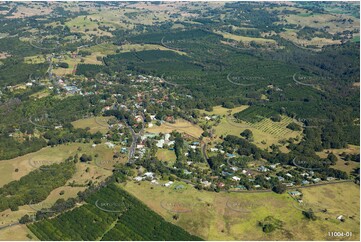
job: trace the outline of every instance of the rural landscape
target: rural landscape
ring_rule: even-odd
[[[174,1],[12,2],[4,2],[0,3],[0,241],[101,241],[191,241],[195,240],[224,241],[360,241],[360,2],[298,2]]]

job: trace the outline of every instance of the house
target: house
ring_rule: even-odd
[[[207,116],[204,117],[206,121],[212,120],[211,119],[211,117]]]
[[[185,188],[184,185],[178,185],[173,189],[177,190],[181,190]]]
[[[127,148],[126,147],[122,147],[121,149],[121,153],[126,153],[127,152]]]
[[[336,179],[337,178],[331,177],[327,177],[327,181],[331,181]]]
[[[255,187],[253,188],[261,188],[261,186],[257,184],[253,186]]]
[[[227,153],[226,156],[230,158],[232,158],[236,157],[236,155]]]
[[[137,147],[135,148],[139,149],[143,149],[144,147],[144,145],[142,144],[137,144]]]
[[[156,145],[158,148],[163,148],[165,141],[164,139],[160,139],[160,141],[159,139]]]
[[[226,185],[222,182],[219,182],[217,185],[218,188],[222,188]]]
[[[136,115],[138,116],[135,116],[134,121],[138,123],[142,122],[143,120],[143,119],[140,115]]]
[[[139,176],[138,176],[133,179],[137,181],[138,181],[138,182],[143,180],[143,178]]]
[[[92,144],[92,148],[95,148],[96,146],[96,144]]]
[[[164,139],[165,141],[169,141],[171,135],[168,133],[164,135]]]
[[[238,189],[243,190],[247,190],[247,188],[243,185],[239,185],[235,187]]]
[[[165,121],[169,122],[173,122],[174,121],[174,117],[172,116],[167,116],[165,119]]]
[[[304,180],[300,183],[302,183],[302,185],[308,185],[310,182],[306,180]]]
[[[261,166],[257,169],[261,172],[267,172],[269,169],[263,166]]]
[[[104,144],[108,146],[108,148],[114,148],[115,146],[116,145],[110,142],[107,142]]]
[[[230,176],[234,174],[229,172],[223,171],[222,172],[222,176]]]
[[[279,176],[277,177],[279,181],[284,181],[286,179],[280,176]]]
[[[288,193],[292,196],[301,196],[302,194],[302,193],[296,190],[295,191],[291,191]]]
[[[234,176],[233,175],[232,180],[236,181],[240,181],[242,179],[238,178],[240,177]]]
[[[336,219],[342,221],[343,219],[343,215],[339,215]]]
[[[321,181],[321,179],[320,178],[316,178],[311,180],[316,183],[317,183]]]
[[[248,176],[251,176],[252,174],[253,173],[249,170],[242,170],[242,173]]]
[[[289,173],[288,173],[285,175],[291,178],[294,177]]]
[[[148,172],[144,173],[144,176],[151,178],[155,177],[154,176],[154,173],[152,172]]]
[[[155,179],[150,182],[153,184],[158,185],[159,184],[158,181],[156,181]]]
[[[216,152],[220,149],[217,148],[210,148],[211,152]]]
[[[295,185],[291,182],[292,183],[282,183],[287,187],[291,187]]]
[[[170,181],[164,184],[165,187],[169,187],[175,182]]]
[[[234,171],[237,171],[239,169],[236,167],[232,167],[230,168]]]
[[[203,181],[201,182],[205,187],[209,187],[212,183],[208,181]]]

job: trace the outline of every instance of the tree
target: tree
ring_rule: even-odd
[[[307,219],[315,221],[313,220],[316,220],[316,217],[313,211],[311,210],[313,209],[311,209],[307,211],[303,211],[302,213]]]
[[[248,140],[253,140],[253,134],[251,130],[247,129],[240,133],[241,136],[246,138]]]
[[[284,193],[286,190],[286,186],[283,184],[279,183],[273,187],[272,190],[277,193],[280,194]]]
[[[62,62],[58,64],[59,67],[64,68],[69,68],[69,64],[65,62]]]
[[[337,159],[336,155],[332,154],[334,153],[329,153],[331,154],[328,154],[327,159],[331,161],[333,166],[335,163],[336,165]]]
[[[276,122],[280,122],[282,118],[281,119],[281,115],[277,114],[278,115],[273,115],[271,118],[272,121]]]

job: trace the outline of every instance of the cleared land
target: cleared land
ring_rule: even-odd
[[[157,154],[156,152],[156,156],[159,160],[163,161],[174,162],[176,161],[176,156],[174,151],[165,149],[158,149]]]
[[[42,165],[46,165],[51,164],[57,162],[61,162],[70,156],[73,156],[78,153],[80,157],[80,155],[84,153],[89,155],[93,155],[93,157],[97,154],[105,160],[112,160],[113,154],[114,151],[119,150],[117,145],[114,149],[110,149],[104,144],[100,144],[93,148],[92,149],[91,144],[75,143],[70,144],[66,144],[53,147],[47,147],[40,150],[39,151],[22,156],[13,159],[0,161],[0,187],[14,180],[18,180],[32,171],[39,168]],[[80,146],[81,151],[77,151]],[[18,171],[16,172],[16,168]]]
[[[27,225],[17,225],[12,227],[11,227],[1,230],[0,231],[0,240],[3,241],[38,241],[38,240],[33,233],[25,226]]]
[[[329,239],[327,231],[353,231],[353,238],[341,238],[347,240],[359,240],[359,207],[358,203],[359,195],[359,187],[352,183],[323,186],[314,188],[313,194],[305,192],[304,200],[313,200],[316,194],[318,200],[328,202],[322,203],[330,211],[337,210],[336,214],[340,213],[347,215],[358,214],[353,220],[343,223],[333,219],[334,213],[326,214],[331,218],[325,221],[318,211],[315,216],[320,216],[319,220],[313,221],[306,220],[300,210],[295,207],[299,204],[287,194],[280,195],[273,193],[216,193],[203,191],[201,192],[191,187],[180,191],[160,186],[153,186],[147,182],[142,182],[140,186],[133,182],[129,182],[123,187],[165,218],[166,220],[182,227],[191,233],[208,240],[324,240]],[[257,223],[267,217],[271,216],[284,222],[282,228],[266,235]],[[355,202],[349,202],[347,208],[325,197],[335,196]],[[175,221],[172,216],[178,213],[179,219]],[[328,188],[327,193],[320,191]]]
[[[107,122],[110,118],[111,117],[90,117],[92,118],[87,118],[74,121],[72,124],[75,128],[90,128],[89,131],[89,132],[94,133],[98,132],[98,131],[104,134],[109,130],[108,126],[109,126]]]
[[[152,133],[170,133],[174,130],[179,131],[177,132],[185,133],[196,138],[200,137],[203,132],[203,131],[199,126],[182,119],[178,119],[180,120],[176,120],[174,124],[173,123],[163,122],[160,126],[156,126],[156,125],[150,128],[147,128],[146,131]]]
[[[340,149],[326,149],[321,152],[316,152],[316,154],[322,158],[326,158],[329,152],[330,153],[331,152],[336,155],[337,159],[337,163],[332,167],[334,168],[349,173],[360,167],[360,163],[352,161],[347,161],[343,160],[340,156],[344,152],[348,154],[356,154],[360,153],[360,147],[358,146],[352,145],[348,145],[348,148]]]
[[[277,43],[275,40],[271,39],[259,38],[251,37],[236,35],[229,33],[222,32],[218,31],[214,32],[223,36],[223,38],[234,40],[240,42],[248,43],[252,42],[252,41],[262,45],[276,45]]]

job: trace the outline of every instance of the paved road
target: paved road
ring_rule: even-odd
[[[132,140],[133,140],[131,145],[128,158],[128,162],[131,163],[131,161],[135,153],[136,145],[137,147],[137,142],[140,136],[143,135],[145,126],[145,117],[143,113],[141,113],[141,115],[143,119],[142,125],[142,129],[137,133],[135,133],[134,129],[126,122],[125,121],[126,126],[130,129],[132,136]]]

